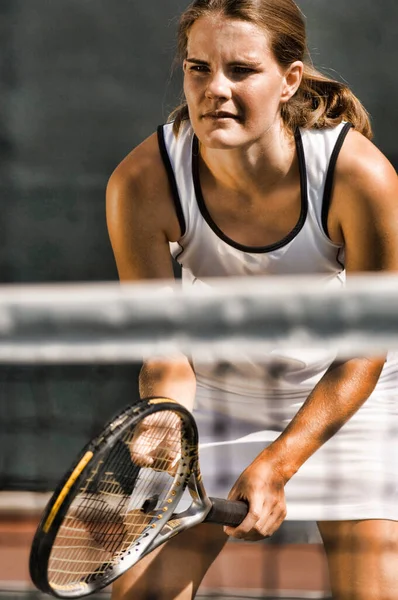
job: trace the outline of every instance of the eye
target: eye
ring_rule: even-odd
[[[233,73],[239,75],[249,75],[255,72],[255,70],[251,67],[249,67],[237,65],[232,68]]]
[[[209,71],[209,67],[206,65],[194,64],[190,64],[188,65],[188,69],[190,72],[199,73],[205,73]]]

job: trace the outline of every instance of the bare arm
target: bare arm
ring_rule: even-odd
[[[351,132],[340,158],[336,174],[336,182],[329,223],[330,234],[335,241],[343,241],[345,246],[347,279],[348,286],[350,274],[364,272],[398,272],[398,179],[394,170],[382,154],[369,142],[356,132]],[[274,447],[275,456],[284,457],[286,479],[290,478],[302,464],[350,418],[367,399],[376,385],[385,361],[384,357],[358,358],[332,364],[291,423]],[[294,461],[286,456],[295,457]]]
[[[120,280],[126,282],[154,279],[166,281],[174,279],[172,264],[169,248],[169,242],[178,239],[180,235],[178,220],[176,216],[165,171],[160,157],[155,134],[136,148],[117,168],[110,178],[107,188],[106,200],[107,222],[109,235],[115,258]],[[140,372],[139,387],[141,397],[156,396],[163,396],[171,398],[191,409],[193,405],[196,385],[194,373],[186,357],[182,356],[178,359],[154,358],[145,362]]]
[[[376,385],[385,361],[384,357],[358,358],[333,363],[314,389],[289,425],[273,444],[264,450],[242,475],[233,489],[230,498],[242,497],[242,491],[250,497],[251,513],[237,530],[227,529],[227,533],[248,539],[257,539],[262,535],[270,535],[279,527],[286,513],[283,488],[286,483],[309,457],[343,426],[368,398]],[[392,167],[376,148],[356,132],[351,132],[339,158],[333,200],[329,218],[329,232],[333,241],[345,243],[348,284],[350,274],[362,272],[398,272],[398,185],[396,173]]]

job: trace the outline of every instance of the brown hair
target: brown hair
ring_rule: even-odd
[[[281,107],[281,117],[286,127],[293,131],[298,127],[320,129],[334,126],[345,120],[351,123],[360,132],[368,138],[372,139],[372,130],[368,113],[361,103],[348,86],[324,75],[313,67],[307,47],[305,22],[303,15],[293,0],[194,0],[181,16],[178,31],[178,47],[177,58],[182,62],[186,56],[189,31],[196,20],[210,13],[219,13],[227,18],[251,22],[265,29],[270,37],[272,53],[281,67],[286,68],[298,59],[304,63],[304,72],[300,87],[292,98]],[[169,121],[174,121],[173,130],[177,136],[183,120],[189,119],[188,108],[185,101],[169,115]]]

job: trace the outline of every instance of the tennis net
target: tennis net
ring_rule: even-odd
[[[319,370],[332,351],[342,356],[385,351],[398,345],[398,282],[392,277],[375,278],[360,278],[342,294],[318,288],[316,280],[282,280],[275,282],[218,282],[197,292],[167,285],[7,287],[0,294],[0,588],[2,597],[17,599],[20,593],[38,595],[30,583],[28,572],[29,547],[40,513],[56,483],[85,443],[121,408],[138,400],[138,375],[144,356],[173,355],[180,351],[195,355],[199,384],[197,415],[201,445],[201,463],[206,486],[213,495],[225,496],[236,477],[255,455],[279,434],[287,412],[296,410],[299,400],[290,377],[305,366],[301,353],[316,352]],[[199,596],[226,598],[330,598],[329,584],[324,553],[312,513],[311,494],[303,482],[292,515],[270,539],[257,544],[231,540],[208,573],[200,589]],[[320,485],[335,492],[335,502],[344,497],[345,464],[324,454],[316,466],[325,474]],[[381,410],[378,416],[383,423],[379,435],[384,435],[389,412]],[[375,441],[381,461],[384,448]],[[308,373],[308,389],[313,383]]]

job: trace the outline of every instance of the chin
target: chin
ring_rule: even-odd
[[[231,149],[239,147],[246,144],[247,142],[246,136],[244,136],[238,132],[221,128],[213,129],[212,131],[204,130],[205,129],[200,127],[195,130],[195,132],[200,142],[206,147],[214,149]]]

